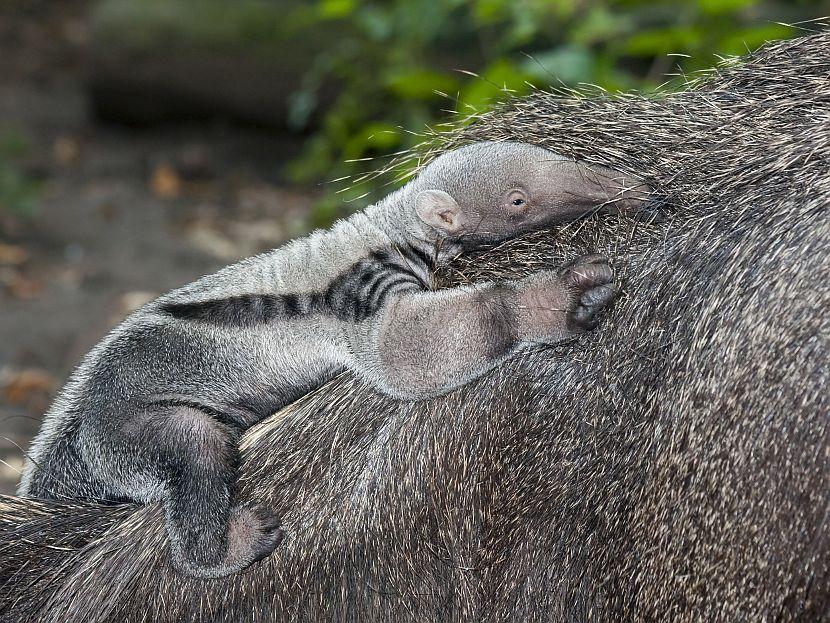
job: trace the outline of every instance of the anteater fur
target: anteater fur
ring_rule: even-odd
[[[516,241],[459,262],[442,277],[451,281],[513,275],[561,263],[587,252],[607,253],[623,279],[624,294],[598,330],[566,346],[530,350],[490,375],[443,398],[417,403],[395,403],[344,375],[250,431],[243,443],[243,495],[269,502],[282,515],[287,537],[275,554],[243,574],[210,582],[186,580],[170,570],[159,508],[54,506],[4,497],[0,514],[0,610],[7,621],[679,621],[830,621],[830,222],[830,33],[821,33],[769,46],[721,69],[681,93],[650,97],[567,96],[539,93],[509,103],[445,138],[439,150],[474,140],[518,140],[645,177],[662,199],[658,218],[602,216]]]

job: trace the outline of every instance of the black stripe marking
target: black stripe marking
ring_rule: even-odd
[[[250,326],[267,323],[278,318],[292,318],[302,314],[307,305],[303,305],[300,295],[292,294],[282,295],[260,294],[246,294],[222,299],[213,299],[204,301],[179,303],[171,302],[162,304],[159,310],[176,318],[219,325]]]
[[[161,304],[160,311],[180,319],[224,326],[249,327],[268,323],[280,319],[289,319],[312,313],[328,314],[342,320],[360,322],[376,314],[385,304],[391,294],[407,290],[423,290],[429,288],[418,273],[427,274],[433,264],[425,252],[411,244],[394,248],[375,251],[336,277],[324,291],[307,294],[248,294],[196,302],[170,302]]]
[[[415,254],[409,261],[395,250],[372,251],[369,257],[357,263],[349,270],[340,275],[323,294],[320,311],[331,314],[340,319],[359,322],[375,314],[381,309],[392,292],[402,290],[405,285],[414,290],[426,289],[426,285],[412,269],[414,263],[426,273],[427,268]]]
[[[434,268],[434,258],[429,255],[422,249],[410,243],[397,247],[406,257],[414,263],[428,269]]]
[[[302,309],[298,295],[294,294],[287,294],[282,296],[283,301],[287,315],[292,316],[296,316],[302,313]]]

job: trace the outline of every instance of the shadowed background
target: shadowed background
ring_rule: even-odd
[[[373,167],[361,159],[386,155],[419,142],[410,132],[484,109],[509,92],[523,95],[532,88],[593,83],[610,90],[653,89],[673,73],[690,73],[715,63],[715,54],[740,54],[769,40],[797,35],[799,29],[780,25],[830,14],[829,1],[686,0],[673,2],[558,0],[401,0],[381,3],[358,0],[199,2],[167,0],[80,2],[8,0],[0,4],[0,460],[0,492],[14,491],[24,449],[55,392],[81,356],[127,313],[156,295],[244,256],[266,249],[363,205],[335,194],[343,185],[322,183]],[[386,191],[383,187],[355,184],[346,198]]]

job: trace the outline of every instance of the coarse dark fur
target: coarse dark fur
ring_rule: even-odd
[[[574,162],[539,147],[521,143],[483,141],[447,152],[422,169],[414,179],[379,202],[320,231],[197,280],[144,306],[108,334],[84,359],[55,400],[28,452],[18,493],[29,498],[72,501],[163,503],[172,561],[179,571],[192,577],[215,578],[235,573],[270,554],[283,537],[276,514],[256,499],[239,499],[236,489],[239,438],[245,430],[347,369],[386,395],[406,401],[440,396],[486,373],[520,349],[534,343],[558,343],[597,326],[598,314],[615,298],[614,276],[606,258],[592,254],[557,270],[541,271],[526,279],[467,285],[435,292],[430,271],[461,251],[582,216],[595,210],[634,209],[643,203],[639,189],[624,187],[626,176]]]
[[[569,345],[526,352],[485,377],[443,397],[413,404],[391,400],[346,374],[251,430],[243,440],[242,495],[266,500],[282,514],[287,537],[275,554],[243,574],[207,583],[180,578],[168,567],[161,511],[154,507],[53,506],[6,498],[0,516],[0,609],[8,621],[822,621],[830,619],[830,343],[830,33],[771,45],[677,95],[567,98],[542,93],[514,101],[453,136],[450,145],[483,139],[518,139],[643,176],[666,200],[663,220],[644,223],[624,215],[601,217],[516,241],[459,262],[443,276],[453,282],[522,275],[596,249],[609,255],[627,282],[606,327]]]

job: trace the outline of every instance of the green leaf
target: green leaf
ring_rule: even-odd
[[[478,0],[472,4],[474,5],[473,14],[477,23],[482,25],[495,23],[503,19],[506,15],[509,8],[508,4],[502,0]]]
[[[757,0],[697,0],[698,5],[702,12],[712,15],[721,15],[736,12],[747,7],[757,4]]]
[[[37,200],[40,188],[39,184],[28,179],[15,167],[0,160],[0,208],[22,216],[31,216],[35,214]]]
[[[520,95],[528,92],[530,88],[527,83],[534,77],[509,60],[505,59],[500,59],[491,64],[481,76],[470,78],[466,87],[461,91],[459,107],[459,111],[463,116],[476,111],[482,111],[497,101],[513,95]]]
[[[321,0],[318,9],[320,17],[324,19],[335,19],[347,17],[355,11],[355,0]]]
[[[435,91],[446,93],[452,93],[458,88],[458,80],[449,75],[423,68],[412,68],[405,70],[399,70],[391,72],[386,76],[385,85],[394,95],[403,99],[430,100],[436,97]]]
[[[629,16],[618,13],[612,13],[607,7],[600,5],[591,8],[585,17],[575,24],[570,33],[570,39],[577,44],[588,45],[615,38],[622,33],[629,32],[635,27]]]
[[[695,27],[669,27],[667,28],[649,30],[632,35],[627,41],[624,48],[627,53],[634,56],[656,56],[671,53],[677,53],[697,49],[702,41],[702,33]]]
[[[561,81],[567,84],[574,84],[580,82],[588,82],[593,81],[595,61],[594,56],[590,50],[582,46],[576,45],[565,45],[558,48],[533,54],[521,64],[522,71],[530,75],[537,85],[546,84],[555,84]]]
[[[764,43],[793,36],[796,30],[791,27],[779,24],[767,24],[759,26],[742,29],[732,33],[720,41],[716,51],[721,54],[728,54],[741,55],[761,47]]]

